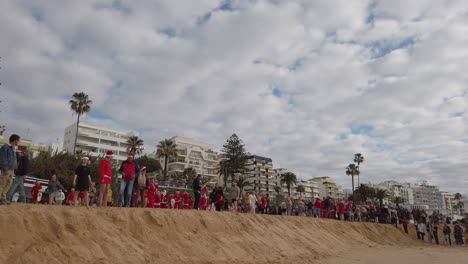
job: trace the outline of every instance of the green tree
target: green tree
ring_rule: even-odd
[[[376,196],[376,189],[370,186],[363,184],[356,188],[354,195],[354,201],[359,201],[364,203],[367,202],[368,199],[373,198]]]
[[[194,168],[190,167],[189,168],[185,168],[183,172],[184,179],[188,185],[192,183],[198,175],[196,170]]]
[[[290,196],[291,190],[291,186],[295,185],[297,182],[297,178],[295,174],[291,172],[287,172],[281,175],[280,183],[283,187],[284,184],[286,184],[288,191],[288,196]]]
[[[162,141],[157,145],[157,156],[161,158],[162,156],[164,159],[164,172],[163,170],[164,178],[162,179],[167,180],[168,167],[168,163],[169,159],[173,159],[177,158],[177,147],[176,143],[172,140],[168,139],[166,139]]]
[[[392,198],[391,201],[393,203],[398,207],[399,207],[399,205],[405,202],[405,199],[401,197],[397,196],[396,196]]]
[[[88,95],[83,92],[79,92],[81,93],[74,93],[72,97],[73,97],[73,99],[69,101],[70,108],[72,112],[72,113],[77,115],[77,122],[76,133],[73,151],[73,155],[75,155],[77,141],[78,135],[78,131],[80,120],[80,118],[82,115],[90,112],[91,108],[92,101],[90,100],[89,99]]]
[[[239,178],[237,180],[237,186],[239,187],[241,196],[242,196],[245,188],[248,187],[252,187],[253,185],[253,184],[250,180],[249,182],[249,178],[244,176],[239,176]]]
[[[235,174],[245,174],[247,171],[247,153],[245,147],[242,140],[234,133],[226,142],[223,146],[222,153],[225,160],[221,161],[219,166],[220,168],[219,173],[225,173],[225,179],[224,186],[227,187],[227,180],[229,175],[233,181]]]
[[[299,194],[300,192],[300,197],[302,197],[302,193],[306,192],[305,191],[305,187],[302,185],[300,185],[296,187],[296,190]]]
[[[376,192],[376,197],[379,201],[380,206],[382,207],[383,205],[383,199],[385,199],[388,195],[386,191],[387,190],[382,189],[378,189]]]
[[[354,192],[355,192],[354,183],[354,176],[358,175],[360,174],[359,170],[355,164],[349,164],[347,168],[346,169],[346,173],[347,175],[352,177],[352,191],[353,197],[355,197]]]
[[[357,165],[357,168],[359,172],[360,172],[360,164],[364,162],[364,156],[360,153],[356,153],[354,156],[354,161]],[[358,186],[360,186],[360,173],[357,175],[358,177]]]
[[[159,161],[159,160],[149,157],[146,155],[142,156],[137,159],[136,160],[139,165],[140,163],[140,166],[145,166],[147,171],[147,173],[159,173],[162,171],[162,167]]]
[[[141,154],[143,149],[144,141],[137,136],[132,136],[128,138],[127,143],[128,144],[127,151],[129,153]]]

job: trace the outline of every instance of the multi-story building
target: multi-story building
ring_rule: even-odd
[[[456,211],[454,207],[456,204],[456,202],[454,194],[451,194],[447,192],[441,192],[443,205],[442,209],[444,210],[444,213],[448,213],[452,214],[457,212]]]
[[[135,134],[121,132],[113,130],[94,126],[83,123],[79,123],[78,136],[77,140],[76,151],[80,151],[94,157],[104,156],[107,150],[112,150],[114,153],[114,158],[118,161],[124,161],[127,157],[127,149],[128,145],[127,142],[129,138]],[[65,129],[65,134],[64,138],[63,149],[69,153],[73,153],[74,141],[75,141],[77,124],[75,123]]]
[[[299,180],[296,187],[300,185],[304,186],[304,188],[305,192],[302,194],[302,198],[307,199],[311,199],[319,197],[320,193],[320,189],[317,182],[310,179],[308,180]],[[293,192],[295,197],[300,196],[299,192],[298,194],[295,187]]]
[[[430,209],[434,209],[439,210],[443,208],[443,204],[441,192],[439,190],[438,186],[430,185],[428,185],[426,181],[421,182],[423,183],[417,185],[413,185],[412,188],[414,195],[414,203],[418,205],[428,205]]]
[[[247,167],[249,171],[248,176],[249,181],[252,183],[252,187],[246,187],[245,190],[248,191],[253,191],[256,193],[264,192],[262,193],[273,195],[275,192],[275,186],[277,186],[277,178],[274,170],[273,169],[273,163],[271,158],[264,157],[255,155],[247,156]]]
[[[395,181],[386,181],[376,185],[378,188],[386,190],[389,198],[397,197],[401,197],[404,201],[403,205],[404,204],[415,204],[413,189],[412,190],[411,184],[407,183],[402,183]]]
[[[343,191],[341,187],[342,186],[337,185],[335,181],[329,177],[327,176],[323,176],[325,177],[317,177],[310,180],[316,182],[319,189],[319,193],[320,197],[324,197],[329,196],[335,199],[342,198],[343,198]]]
[[[198,142],[191,138],[182,136],[175,136],[170,139],[175,142],[178,156],[176,159],[169,160],[168,167],[168,173],[183,172],[185,169],[190,167],[196,170],[197,173],[203,175],[204,178],[209,178],[211,183],[215,183],[219,182],[218,170],[220,159],[220,155],[214,151],[213,146],[209,144]],[[164,164],[164,160],[161,160],[161,164]]]

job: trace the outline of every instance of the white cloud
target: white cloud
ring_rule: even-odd
[[[289,168],[305,178],[323,175],[333,176],[346,187],[351,184],[343,169],[352,161],[353,153],[360,152],[367,158],[362,167],[362,182],[392,179],[419,181],[427,179],[451,191],[465,191],[459,186],[468,186],[466,172],[467,146],[466,103],[468,56],[468,4],[464,1],[331,1],[230,1],[230,10],[219,9],[224,1],[99,1],[66,2],[34,1],[4,1],[0,2],[1,57],[1,118],[8,126],[8,133],[17,132],[24,135],[29,128],[36,142],[50,142],[63,135],[63,128],[74,121],[67,104],[68,97],[75,91],[86,91],[94,102],[93,111],[99,115],[87,117],[87,122],[96,123],[121,130],[137,130],[148,144],[154,145],[158,140],[177,134],[192,136],[220,147],[229,135],[236,132],[245,142],[250,152],[272,157],[276,165]],[[369,133],[353,134],[351,127],[367,126]]]

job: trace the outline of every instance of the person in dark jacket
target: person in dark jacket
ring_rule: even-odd
[[[200,173],[194,180],[192,184],[194,196],[195,198],[194,205],[194,209],[197,210],[198,210],[199,206],[199,201],[200,201],[202,185],[201,180],[202,180],[202,176]]]
[[[21,203],[26,203],[26,195],[24,187],[24,179],[26,175],[29,171],[29,160],[26,154],[25,155],[26,148],[24,147],[19,147],[17,153],[17,162],[18,166],[16,170],[15,171],[15,177],[11,186],[7,194],[7,199],[10,203],[12,198],[12,196],[17,190],[21,198]]]
[[[18,135],[14,134],[9,137],[9,144],[3,145],[0,149],[0,168],[1,172],[0,179],[0,205],[5,204],[9,204],[6,197],[13,179],[14,172],[17,168],[17,159],[15,153],[18,147],[20,139]]]

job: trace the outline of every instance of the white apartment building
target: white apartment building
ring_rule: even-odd
[[[215,152],[213,146],[209,144],[198,142],[189,137],[181,136],[175,136],[170,139],[176,143],[178,158],[169,161],[168,166],[168,173],[183,172],[185,169],[190,167],[196,170],[197,174],[202,174],[204,178],[209,177],[211,183],[217,183],[219,180],[218,170],[220,158],[219,154]],[[164,158],[161,159],[161,164],[164,164]]]
[[[275,186],[277,186],[277,178],[275,173],[273,169],[273,163],[271,158],[264,157],[256,155],[252,155],[247,157],[247,166],[249,170],[248,174],[248,178],[252,185],[251,187],[246,187],[245,190],[248,191],[253,191],[257,193],[263,192],[265,194],[275,195]]]
[[[430,185],[428,185],[426,181],[424,181],[420,184],[411,186],[413,190],[414,196],[414,200],[415,204],[424,205],[428,205],[430,209],[434,209],[438,210],[443,209],[443,204],[441,192],[439,190],[438,186]]]
[[[404,205],[409,208],[425,208],[429,210],[440,210],[444,209],[444,200],[442,194],[437,186],[429,185],[425,181],[420,184],[401,183],[396,181],[388,181],[375,185],[378,187],[386,190],[390,197],[401,197],[405,200]]]
[[[391,180],[393,181],[386,181],[376,185],[378,188],[386,190],[390,198],[395,197],[400,197],[404,199],[404,204],[415,204],[414,194],[410,183],[402,183],[395,181]]]
[[[443,207],[444,212],[442,213],[452,213],[450,214],[456,213],[457,209],[456,211],[454,207],[456,204],[455,195],[447,192],[441,192],[442,197]]]
[[[307,199],[313,199],[319,197],[320,193],[320,189],[317,182],[310,179],[308,180],[298,180],[297,186],[296,187],[300,185],[304,186],[305,191],[302,195],[302,198]],[[299,197],[300,195],[301,194],[297,193],[296,188],[294,188],[294,197]]]
[[[127,140],[135,134],[131,133],[128,133],[116,131],[110,129],[102,128],[83,123],[79,123],[78,134],[76,150],[95,157],[104,156],[107,150],[112,150],[114,153],[114,159],[118,161],[122,161],[127,159],[127,146],[128,148]],[[63,149],[71,154],[73,151],[77,125],[74,123],[65,129]]]
[[[334,180],[327,176],[323,176],[325,177],[317,177],[310,180],[316,182],[319,189],[319,193],[320,197],[324,197],[329,196],[335,199],[342,198],[343,198],[344,195],[341,186],[337,185],[337,184]]]

